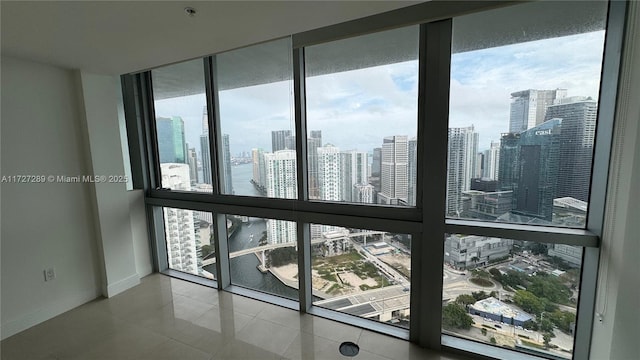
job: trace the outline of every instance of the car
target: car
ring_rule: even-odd
[[[503,327],[500,325],[495,324],[494,327],[502,329],[501,328]]]

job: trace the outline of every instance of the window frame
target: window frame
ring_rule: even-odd
[[[589,359],[595,304],[598,266],[603,225],[621,53],[627,5],[626,1],[611,0],[608,5],[605,45],[598,103],[598,117],[591,176],[590,205],[585,229],[577,229],[450,219],[445,217],[450,71],[451,58],[452,20],[455,16],[521,3],[517,1],[451,2],[429,2],[311,31],[292,35],[295,131],[296,141],[298,199],[274,199],[222,194],[221,190],[222,150],[215,55],[203,57],[212,172],[218,175],[212,181],[213,193],[190,193],[159,188],[159,161],[154,122],[153,91],[150,71],[122,75],[122,86],[135,189],[144,189],[154,270],[163,273],[283,306],[402,338],[431,349],[446,349],[483,356],[524,359],[538,357],[444,334],[441,327],[442,291],[432,291],[434,286],[442,287],[444,236],[448,233],[489,236],[538,242],[584,246],[573,354],[574,359]],[[309,201],[308,190],[304,46],[415,24],[420,24],[417,137],[418,154],[416,207],[377,206],[358,204]],[[311,284],[310,223],[319,223],[411,234],[412,244],[411,326],[409,330],[312,306]],[[231,285],[225,214],[234,214],[292,221],[296,222],[298,236],[299,302]],[[210,280],[168,269],[162,206],[212,212],[214,220],[217,280]]]

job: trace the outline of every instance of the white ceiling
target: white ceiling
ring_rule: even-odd
[[[67,68],[77,68],[96,73],[117,75],[141,70],[227,50],[415,4],[416,1],[166,1],[8,1],[0,1],[1,20],[1,54],[52,64]],[[197,11],[196,17],[188,17],[183,10],[187,6],[194,7]]]

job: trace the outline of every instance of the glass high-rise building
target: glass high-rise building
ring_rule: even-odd
[[[318,199],[320,195],[319,194],[319,183],[318,162],[318,158],[317,149],[322,146],[322,135],[320,130],[313,130],[310,132],[310,136],[307,140],[307,145],[309,173],[309,197],[313,199]]]
[[[212,184],[211,170],[210,147],[208,134],[205,133],[200,136],[201,157],[203,177],[203,182],[208,184]]]
[[[553,200],[556,196],[559,172],[560,142],[563,123],[561,119],[552,119],[521,133],[517,141],[517,150],[516,155],[510,158],[515,158],[514,168],[515,173],[511,179],[512,185],[503,186],[503,190],[514,190],[514,212],[518,214],[542,219],[551,222],[553,210]]]
[[[276,152],[276,151],[288,149],[288,150],[292,150],[296,149],[292,145],[293,138],[291,134],[291,130],[278,130],[271,132],[272,136],[272,152]]]
[[[591,170],[597,113],[597,102],[589,98],[575,97],[566,99],[560,104],[549,106],[547,110],[547,119],[557,118],[562,119],[562,129],[560,137],[560,147],[559,170],[556,197],[571,197],[583,201],[588,201],[591,175]]]
[[[511,93],[512,101],[511,99],[510,113],[509,132],[514,133],[518,133],[536,126],[545,121],[546,108],[563,98],[566,97],[567,92],[565,89],[547,90],[541,90],[530,89]]]
[[[478,139],[479,137],[473,126],[468,127],[449,128],[448,134],[448,165],[447,188],[447,215],[454,216],[460,216],[463,210],[463,192],[470,190],[471,180],[475,171],[475,165],[477,158]]]
[[[229,134],[223,134],[222,139],[223,171],[224,189],[224,194],[234,194],[233,187],[232,177],[231,162],[230,148],[229,143]]]
[[[368,184],[367,167],[368,169],[368,156],[366,152],[351,150],[349,151],[345,151],[340,154],[341,158],[341,167],[342,179],[341,183],[342,191],[341,200],[349,202],[357,202],[357,197],[354,191],[355,190],[354,185],[364,185]]]
[[[182,118],[177,116],[170,118],[166,118],[160,117],[156,119],[156,129],[158,141],[158,147],[160,163],[187,163],[187,148],[185,139],[184,122]]]
[[[482,177],[487,178],[493,180],[497,180],[499,175],[500,151],[501,142],[494,142],[492,141],[490,145],[490,149],[484,151],[484,155],[483,162],[484,160]]]

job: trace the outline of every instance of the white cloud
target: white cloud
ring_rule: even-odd
[[[474,125],[480,134],[480,150],[488,147],[491,140],[498,141],[500,133],[508,130],[510,93],[520,90],[566,88],[570,96],[579,95],[598,97],[599,80],[604,36],[603,31],[537,41],[456,54],[452,57],[452,73],[450,97],[450,127]],[[381,145],[384,136],[395,135],[415,136],[417,120],[417,60],[307,78],[307,130],[322,130],[323,141],[345,149],[357,148],[366,152]],[[271,146],[271,130],[289,129],[294,133],[292,81],[275,83],[223,91],[219,95],[222,132],[230,135],[232,154],[258,147],[269,150]],[[202,109],[205,105],[204,94],[155,102],[157,116],[183,116],[187,141],[199,150]]]

